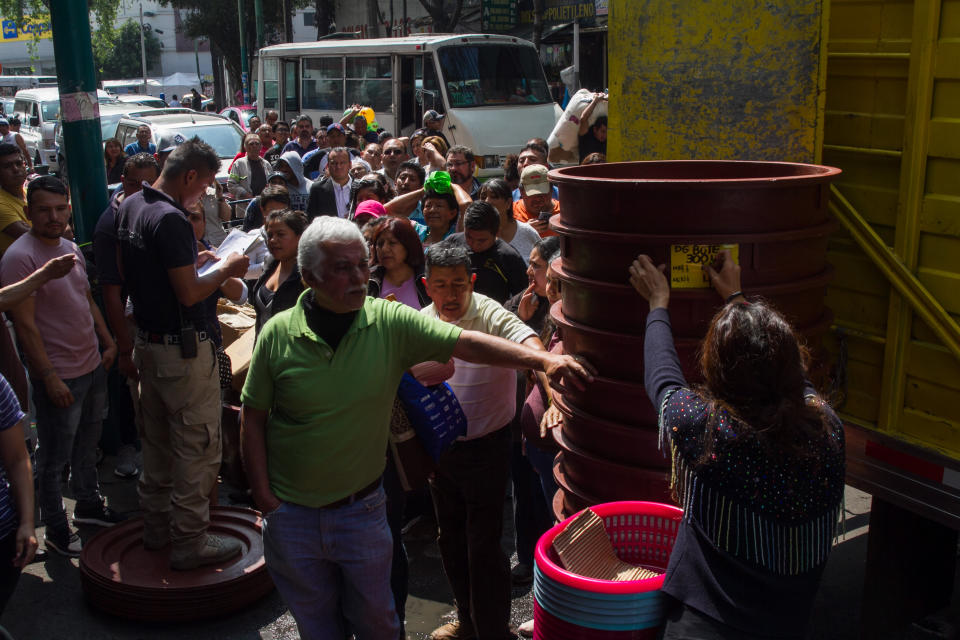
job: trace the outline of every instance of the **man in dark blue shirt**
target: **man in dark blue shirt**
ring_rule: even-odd
[[[318,148],[318,144],[313,135],[313,127],[312,118],[306,114],[302,114],[296,121],[296,138],[287,143],[283,148],[283,152],[292,151],[296,151],[301,158],[308,152]]]
[[[213,149],[195,137],[179,145],[167,159],[158,181],[124,200],[117,213],[116,227],[120,249],[120,270],[132,299],[137,335],[132,357],[139,371],[143,422],[143,471],[138,489],[144,516],[144,546],[155,551],[172,543],[170,562],[172,569],[187,570],[221,561],[241,551],[240,540],[208,534],[209,521],[209,495],[215,483],[221,459],[220,432],[220,389],[217,360],[202,302],[230,277],[243,277],[250,261],[244,256],[232,254],[201,276],[197,272],[197,243],[187,214],[214,178],[221,162]]]
[[[150,141],[152,136],[150,127],[146,125],[140,125],[137,130],[136,137],[136,142],[132,142],[125,147],[124,152],[128,157],[143,152],[150,153],[151,155],[156,153],[157,149],[156,145]]]

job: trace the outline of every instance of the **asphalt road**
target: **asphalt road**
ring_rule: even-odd
[[[16,639],[123,640],[155,639],[204,640],[294,639],[299,638],[294,621],[276,592],[245,610],[227,617],[199,623],[158,625],[118,619],[101,613],[86,604],[82,592],[77,561],[52,554],[45,562],[32,564],[25,572],[0,622]],[[828,562],[808,637],[840,640],[857,638],[857,624],[866,548],[870,501],[867,494],[848,488],[846,494],[846,535],[839,540]],[[411,564],[410,595],[407,620],[408,636],[414,640],[425,640],[432,629],[453,618],[452,597],[444,578],[431,524],[423,522],[412,528],[406,538]],[[108,458],[101,465],[102,486],[112,505],[119,510],[137,513],[135,481],[117,479],[113,474],[112,460]],[[532,591],[528,586],[514,589],[512,619],[517,625],[532,616]],[[504,549],[512,549],[512,518],[508,517],[504,540]],[[81,527],[81,535],[86,539],[98,532],[97,527]],[[229,504],[229,487],[221,487],[221,503]],[[69,512],[73,502],[67,497]],[[38,537],[42,540],[42,529],[38,529]]]

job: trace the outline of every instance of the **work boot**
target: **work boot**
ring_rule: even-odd
[[[462,623],[459,620],[446,624],[434,630],[429,637],[429,640],[475,640],[476,636],[472,622]]]
[[[169,527],[153,530],[144,527],[143,538],[142,538],[144,547],[150,551],[160,550],[170,544]]]
[[[131,445],[125,445],[120,448],[117,457],[117,462],[113,473],[118,477],[126,479],[136,478],[140,472],[140,466],[137,459],[137,450]]]
[[[176,548],[171,552],[170,567],[175,570],[191,570],[205,565],[216,564],[242,552],[242,544],[236,539],[223,537],[210,534],[206,534],[203,542],[192,551]]]

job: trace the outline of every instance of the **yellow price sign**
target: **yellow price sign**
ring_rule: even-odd
[[[711,285],[707,276],[703,271],[702,266],[713,262],[720,251],[728,250],[735,263],[739,263],[739,244],[710,244],[706,245],[688,244],[671,245],[670,278],[672,288],[709,288]]]

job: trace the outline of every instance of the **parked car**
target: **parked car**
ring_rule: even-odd
[[[144,124],[151,128],[153,142],[161,149],[171,145],[178,134],[183,140],[196,136],[214,148],[221,161],[221,168],[217,175],[217,180],[225,184],[228,176],[228,169],[234,157],[241,148],[244,134],[237,123],[217,114],[200,113],[187,109],[168,109],[121,118],[118,122],[114,137],[118,138],[123,146],[135,141],[137,129]]]
[[[244,132],[250,132],[249,123],[251,118],[257,115],[254,105],[241,105],[226,108],[220,111],[220,115],[227,117],[231,120],[239,125]]]
[[[167,103],[162,99],[158,97],[140,94],[121,94],[114,96],[115,100],[122,103],[141,105],[147,107],[158,108],[160,109],[168,107]]]
[[[161,113],[176,114],[192,113],[190,109],[171,108],[157,109],[137,104],[118,102],[100,104],[101,142],[114,136],[117,130],[117,125],[121,118],[128,117],[142,117]],[[62,124],[58,120],[55,139],[58,153],[58,165],[61,178],[66,179],[67,169],[66,161],[67,151],[64,140]]]
[[[51,173],[59,172],[59,165],[56,146],[56,126],[60,117],[60,106],[59,91],[56,87],[47,88],[29,89],[18,91],[14,99],[13,112],[7,116],[17,115],[21,122],[20,133],[35,165],[42,164],[48,165]],[[98,102],[103,103],[113,102],[112,97],[102,90],[97,90]]]

